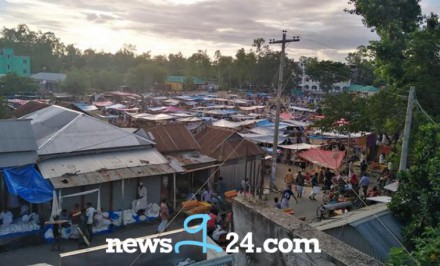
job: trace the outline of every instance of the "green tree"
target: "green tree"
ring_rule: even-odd
[[[183,84],[183,90],[191,91],[196,89],[197,87],[195,83],[194,82],[194,78],[192,77],[186,77]]]
[[[321,109],[322,112],[325,118],[316,122],[315,126],[325,131],[335,131],[343,133],[365,131],[371,131],[371,125],[367,110],[367,99],[358,96],[350,93],[345,92],[340,94],[334,95],[329,94],[325,96]],[[341,124],[335,123],[341,119],[345,119],[349,124]]]
[[[380,79],[375,79],[374,70],[374,65],[373,58],[369,54],[367,48],[364,46],[359,46],[356,51],[357,52],[349,53],[346,58],[347,64],[352,68],[351,83],[357,84],[368,85],[376,85],[374,86],[383,85],[380,83]]]
[[[96,90],[100,92],[117,90],[121,85],[123,85],[124,78],[124,74],[121,73],[115,70],[109,69],[98,69],[94,70],[89,70],[91,74],[90,76],[91,80],[91,87]]]
[[[5,99],[1,96],[0,97],[0,119],[7,119],[9,116],[9,111],[7,107],[7,103]]]
[[[216,74],[220,89],[228,89],[232,87],[232,78],[234,74],[233,71],[233,64],[234,60],[233,57],[229,56],[223,56],[219,50],[218,49],[215,53],[213,64]]]
[[[187,76],[191,76],[203,79],[210,79],[212,78],[212,74],[211,66],[212,68],[211,60],[207,54],[206,49],[205,51],[201,50],[198,50],[198,52],[193,54],[187,59],[188,66],[187,73],[186,71]]]
[[[17,93],[35,92],[38,90],[39,86],[37,82],[33,79],[28,77],[21,77],[19,76],[15,73],[9,73],[4,76],[0,78],[0,95],[14,94]]]
[[[1,35],[0,42],[0,47],[9,47],[14,49],[14,53],[18,55],[25,55],[31,57],[31,73],[42,72],[55,72],[61,68],[61,57],[63,56],[65,47],[63,43],[51,32],[46,32],[44,33],[40,31],[36,32],[29,29],[27,25],[21,24],[14,29],[3,28],[0,34]]]
[[[164,68],[149,64],[143,64],[135,66],[129,69],[125,77],[125,81],[128,86],[140,92],[146,91],[147,90],[153,88],[155,84],[163,84],[165,80],[166,76],[166,72]]]
[[[440,210],[438,207],[440,200],[440,125],[436,124],[428,124],[420,127],[414,136],[415,142],[412,151],[412,157],[411,166],[408,172],[401,172],[399,178],[399,189],[393,196],[389,207],[393,214],[405,224],[403,235],[406,246],[411,249],[416,248],[417,238],[422,238],[427,227],[438,227],[440,220]]]
[[[89,91],[91,84],[91,79],[88,72],[82,69],[77,69],[75,68],[71,70],[66,74],[66,79],[61,85],[62,88],[67,92],[73,95],[77,96],[84,95]]]
[[[389,262],[388,264],[396,266],[405,266],[416,265],[415,261],[420,265],[440,265],[440,228],[427,227],[422,234],[422,237],[417,238],[414,240],[416,249],[409,253],[402,248],[393,248],[391,252]]]

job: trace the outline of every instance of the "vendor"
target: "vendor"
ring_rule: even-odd
[[[12,213],[8,210],[9,209],[3,208],[3,210],[0,214],[0,218],[2,226],[3,225],[9,225],[13,223],[13,217]]]
[[[143,183],[141,181],[138,185],[138,199],[133,201],[132,204],[132,209],[135,213],[139,213],[138,212],[146,209],[148,205],[147,202],[147,190]]]
[[[108,226],[112,224],[112,220],[108,217],[106,216],[101,212],[97,212],[94,217],[94,222],[96,227]]]

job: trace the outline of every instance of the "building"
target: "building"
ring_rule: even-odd
[[[197,140],[201,148],[202,153],[210,157],[215,158],[220,165],[217,173],[223,177],[226,189],[235,189],[240,187],[242,179],[249,178],[252,187],[256,187],[262,177],[261,174],[261,162],[263,151],[257,144],[245,139],[236,132],[232,130],[216,127],[208,126],[194,136],[196,140]]]
[[[348,92],[352,93],[356,93],[362,96],[370,96],[375,94],[380,91],[379,90],[379,89],[373,86],[366,86],[362,85],[352,84],[347,89]]]
[[[9,48],[0,48],[0,75],[4,74],[14,73],[20,76],[25,77],[29,77],[31,73],[30,72],[30,56],[16,56],[13,49]]]
[[[101,206],[106,210],[126,210],[132,208],[132,201],[137,198],[137,186],[139,182],[143,182],[148,191],[147,202],[152,203],[158,203],[163,198],[169,198],[169,189],[168,183],[175,171],[170,165],[166,158],[155,149],[154,142],[136,135],[80,112],[53,105],[20,118],[29,119],[37,142],[39,159],[37,166],[45,180],[50,181],[55,189],[64,195],[99,189]],[[63,208],[72,209],[75,203],[80,203],[84,207],[85,202],[90,201],[93,205],[97,206],[96,194],[63,199]]]
[[[189,77],[181,76],[168,76],[166,79],[165,84],[168,89],[174,91],[179,91],[183,90],[184,84],[186,80]],[[193,78],[193,82],[196,87],[199,88],[204,88],[207,84],[207,83],[198,78]]]
[[[301,81],[299,86],[300,86],[303,92],[314,93],[319,94],[326,93],[321,89],[320,85],[320,83],[321,82],[312,80],[306,73],[304,64],[302,63],[301,62],[300,66],[302,70],[302,76]],[[350,85],[351,81],[349,79],[348,81],[340,82],[333,84],[333,89],[328,92],[339,93],[346,91],[347,89]]]
[[[36,80],[39,84],[40,85],[40,89],[46,92],[53,93],[51,92],[56,92],[60,82],[61,82],[65,81],[66,77],[66,75],[61,73],[51,73],[42,72],[34,74],[31,77]]]
[[[178,196],[177,200],[184,199],[191,193],[197,191],[200,187],[204,185],[211,176],[216,166],[215,163],[217,160],[201,153],[201,148],[198,142],[184,124],[166,124],[147,129],[145,129],[148,135],[152,136],[153,140],[156,144],[157,150],[162,154],[173,164],[175,169],[181,168],[180,172],[177,176],[174,189],[179,193],[173,193]]]

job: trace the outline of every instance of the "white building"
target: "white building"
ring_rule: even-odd
[[[321,82],[312,80],[305,72],[305,67],[303,63],[301,63],[300,66],[302,70],[302,76],[300,86],[303,92],[320,93],[326,93],[321,89],[320,85],[320,83]],[[328,92],[331,92],[338,93],[346,91],[349,86],[351,81],[349,79],[348,81],[335,83],[333,85],[333,89]]]

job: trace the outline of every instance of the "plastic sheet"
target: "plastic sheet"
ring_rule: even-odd
[[[33,165],[29,165],[21,167],[5,168],[3,173],[8,190],[10,194],[14,195],[18,195],[25,200],[31,203],[43,203],[52,200],[53,194],[53,187],[48,181],[43,178],[39,172],[35,169]]]

